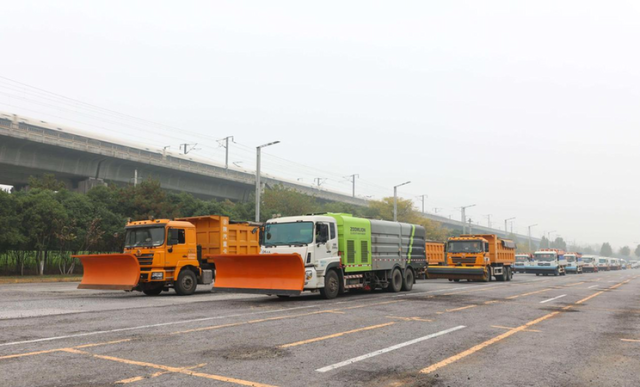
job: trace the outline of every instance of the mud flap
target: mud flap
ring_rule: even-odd
[[[140,267],[137,258],[131,254],[97,254],[95,255],[75,255],[72,257],[81,259],[84,273],[80,284],[77,289],[125,290],[133,290],[137,285],[140,278]]]
[[[255,255],[233,255],[211,256],[206,257],[208,261],[215,263],[216,270],[213,291],[245,293],[280,295],[299,295],[303,290],[305,282],[305,269],[303,260],[299,254],[257,254]]]

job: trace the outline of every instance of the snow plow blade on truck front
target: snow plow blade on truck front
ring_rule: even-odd
[[[140,268],[137,257],[132,254],[97,254],[93,255],[76,255],[72,256],[81,260],[83,268],[83,278],[77,289],[123,290],[133,290],[138,284],[140,277]]]
[[[438,279],[438,278],[455,280],[456,279],[484,280],[486,275],[485,269],[482,267],[474,268],[476,267],[465,267],[443,266],[429,266],[427,269],[427,274],[429,279]]]
[[[213,290],[216,291],[290,296],[302,294],[305,283],[305,268],[303,260],[299,254],[260,254],[256,255],[228,255],[207,257],[207,260],[215,264],[216,272]]]

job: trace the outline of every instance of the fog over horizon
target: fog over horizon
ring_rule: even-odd
[[[267,149],[263,173],[309,184],[321,177],[323,187],[349,194],[352,186],[344,177],[358,173],[357,195],[377,199],[393,195],[393,186],[411,180],[398,193],[420,205],[419,195],[427,194],[426,211],[460,220],[459,206],[477,204],[466,213],[475,222],[486,226],[489,213],[494,227],[504,228],[504,219],[515,217],[514,231],[526,235],[527,225],[538,224],[532,231],[536,238],[549,231],[579,245],[610,243],[615,248],[640,245],[640,183],[633,175],[640,135],[640,50],[640,3],[583,1],[519,3],[506,1],[402,2],[252,2],[246,1],[194,2],[138,1],[48,3],[25,1],[5,3],[0,31],[5,54],[0,66],[0,111],[34,118],[157,150],[167,146],[176,154],[180,143],[199,143],[191,156],[223,164],[224,150],[216,140],[234,135],[230,160],[238,169],[255,170],[255,147],[278,139],[281,143]],[[61,95],[99,108],[69,102]],[[39,93],[34,87],[58,94]],[[129,118],[102,109],[126,114]]]

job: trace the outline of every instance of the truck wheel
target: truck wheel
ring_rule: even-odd
[[[559,275],[559,271],[557,268],[554,272],[554,276],[558,276]]]
[[[143,290],[143,293],[148,296],[156,296],[160,294],[163,290],[164,284],[163,286],[155,287],[156,288],[147,289]]]
[[[399,292],[402,288],[403,277],[401,272],[398,268],[394,268],[391,275],[390,281],[387,287],[387,290],[394,293]]]
[[[490,267],[486,267],[486,270],[482,279],[482,282],[491,282],[492,280],[492,272]]]
[[[340,286],[338,274],[334,270],[331,270],[325,274],[325,287],[320,289],[320,294],[326,299],[332,299],[336,298],[340,290]]]
[[[189,295],[194,294],[197,286],[197,281],[196,276],[191,270],[187,269],[181,270],[179,275],[177,281],[174,282],[174,289],[178,295]]]
[[[414,275],[412,270],[411,269],[407,269],[405,273],[405,277],[403,282],[402,285],[402,290],[405,291],[411,291],[413,287],[414,283]]]
[[[512,277],[513,277],[513,273],[510,267],[507,267],[506,270],[507,275],[506,277],[506,281],[511,281]]]

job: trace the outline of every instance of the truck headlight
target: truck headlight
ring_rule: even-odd
[[[306,280],[310,280],[313,276],[313,272],[311,270],[307,270],[306,273]]]
[[[151,280],[162,280],[164,277],[164,273],[162,272],[152,272],[151,276]]]

